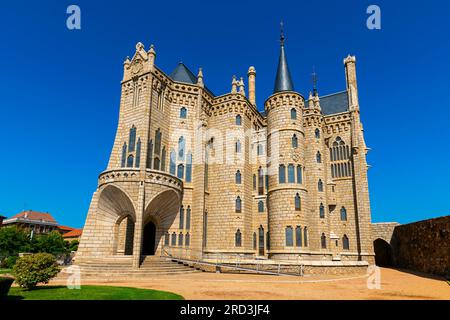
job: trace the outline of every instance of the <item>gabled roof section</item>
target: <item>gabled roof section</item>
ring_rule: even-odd
[[[173,81],[186,83],[193,84],[197,84],[197,77],[191,72],[188,67],[181,62],[180,62],[174,70],[169,76]]]
[[[8,219],[9,220],[13,220],[28,221],[32,222],[33,221],[38,221],[50,223],[57,224],[56,220],[48,213],[44,213],[30,210],[26,211],[24,211],[19,213]]]
[[[344,91],[336,93],[320,97],[320,104],[321,110],[324,115],[330,115],[349,111],[349,106],[348,95],[347,91]],[[308,105],[308,101],[305,102],[306,107]]]

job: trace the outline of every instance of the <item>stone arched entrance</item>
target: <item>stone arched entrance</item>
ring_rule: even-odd
[[[382,239],[379,238],[374,241],[374,243],[375,261],[377,266],[387,267],[391,267],[393,264],[392,248],[390,244],[389,243]]]
[[[142,255],[145,256],[151,255],[155,255],[155,250],[156,230],[156,225],[151,221],[150,221],[145,225],[144,229],[143,234]]]

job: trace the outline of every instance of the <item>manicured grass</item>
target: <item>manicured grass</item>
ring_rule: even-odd
[[[95,286],[87,285],[82,287],[79,289],[69,289],[64,286],[39,286],[35,289],[31,290],[27,290],[17,287],[12,287],[9,292],[8,299],[43,300],[184,300],[182,296],[173,293],[161,291],[126,287],[104,286]]]
[[[6,273],[10,274],[12,271],[12,269],[8,269],[0,268],[0,274],[8,274]]]

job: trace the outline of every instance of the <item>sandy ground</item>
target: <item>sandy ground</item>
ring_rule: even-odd
[[[450,299],[450,285],[442,279],[420,274],[414,274],[409,272],[385,268],[381,268],[381,289],[367,289],[367,276],[353,276],[303,277],[230,274],[196,273],[183,275],[161,276],[153,279],[104,282],[92,280],[82,282],[82,284],[101,284],[156,289],[177,293],[189,300],[195,299],[202,300],[208,299],[241,300],[261,299],[272,300],[280,299],[284,300],[319,299],[375,299],[379,300],[390,299]],[[53,281],[49,284],[65,284],[64,281]]]

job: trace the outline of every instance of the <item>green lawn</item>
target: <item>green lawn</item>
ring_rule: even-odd
[[[184,300],[182,296],[173,293],[153,290],[126,287],[104,286],[93,286],[87,285],[85,286],[81,286],[81,289],[69,289],[64,286],[40,286],[35,289],[27,291],[27,290],[17,287],[12,287],[9,292],[8,299],[14,300],[18,299],[33,300]]]
[[[0,268],[0,274],[4,274],[11,273],[12,269],[8,269]]]

